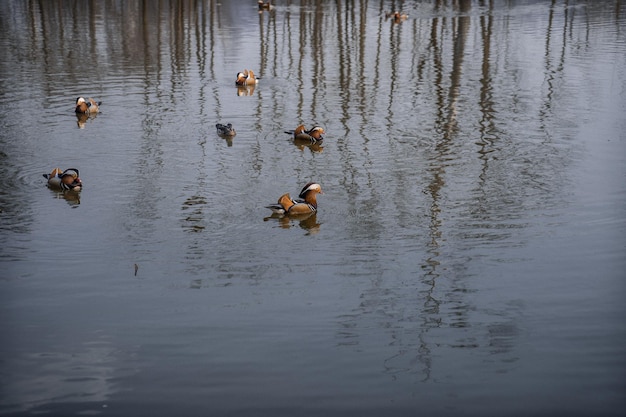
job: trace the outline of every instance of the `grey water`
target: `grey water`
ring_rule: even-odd
[[[626,5],[623,1],[389,1],[275,1],[273,10],[259,12],[255,1],[16,1],[0,1],[0,201],[0,415],[303,416],[624,416],[626,410]],[[322,186],[317,213],[307,218],[277,218],[266,207],[287,191],[294,197],[311,180]],[[49,190],[42,175],[57,167],[78,169],[85,188],[78,194]],[[322,144],[296,144],[287,132],[300,124],[322,126],[326,133]],[[102,101],[100,114],[78,119],[73,110],[78,95]],[[235,74],[251,68],[260,79],[256,87],[236,88]],[[217,136],[215,123],[232,123],[238,133],[231,140]],[[399,23],[385,15],[395,9],[409,15]]]

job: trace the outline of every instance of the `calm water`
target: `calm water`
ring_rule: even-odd
[[[259,14],[254,1],[6,1],[0,2],[0,164],[5,183],[0,192],[0,415],[302,416],[491,415],[624,416],[626,409],[626,3],[618,1],[347,1],[277,1],[274,11]],[[323,185],[318,214],[305,220],[268,218],[266,206],[288,191],[294,195],[310,180]],[[85,186],[80,196],[49,191],[42,176],[57,166],[78,168]],[[323,126],[328,134],[321,147],[296,146],[285,132],[301,124]],[[79,94],[103,101],[99,116],[79,122],[72,109]],[[248,67],[262,78],[256,88],[237,90],[234,75]],[[238,133],[231,141],[215,135],[215,123],[233,123]],[[398,25],[385,18],[385,10],[401,9],[410,17]]]

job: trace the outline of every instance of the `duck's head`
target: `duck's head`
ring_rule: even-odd
[[[306,194],[310,192],[316,193],[323,194],[322,188],[321,188],[320,184],[314,182],[310,182],[305,185],[301,191],[299,195],[299,198],[305,198]]]
[[[76,107],[75,109],[76,113],[86,113],[89,111],[89,107],[86,101],[83,97],[78,97],[76,101]]]
[[[236,78],[236,84],[241,85],[245,84],[247,76],[247,71],[246,69],[246,73],[242,72],[238,72]]]

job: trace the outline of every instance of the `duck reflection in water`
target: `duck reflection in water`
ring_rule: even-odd
[[[84,129],[86,125],[87,122],[96,118],[98,113],[86,114],[88,113],[76,113],[77,123],[78,128],[80,129]]]
[[[236,85],[237,91],[237,96],[251,96],[254,94],[255,88],[255,84],[250,84],[252,85]]]
[[[72,208],[76,208],[80,205],[80,201],[81,193],[75,191],[67,190],[63,191],[55,189],[49,188],[52,194],[55,199],[64,199],[68,204]]]
[[[308,230],[308,234],[314,234],[320,231],[321,224],[317,222],[317,212],[310,212],[312,213],[298,214],[286,214],[272,213],[272,215],[264,218],[264,221],[268,221],[272,219],[276,220],[280,228],[287,229],[293,227],[297,223],[301,229]]]
[[[314,143],[302,141],[297,139],[294,139],[293,143],[298,149],[302,151],[306,148],[310,149],[312,151],[310,152],[320,153],[324,151],[323,141],[319,141]]]

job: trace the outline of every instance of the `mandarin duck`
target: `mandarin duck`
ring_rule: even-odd
[[[394,23],[398,23],[408,19],[408,14],[404,14],[396,11],[397,12],[385,12],[387,13],[385,15],[386,19],[392,18],[394,22]]]
[[[240,86],[244,85],[253,85],[257,83],[258,83],[259,79],[255,76],[253,71],[246,69],[242,72],[237,73],[236,80],[235,84]]]
[[[78,97],[76,101],[76,105],[75,112],[78,114],[94,114],[99,112],[99,107],[102,102],[97,102],[91,98],[86,99],[82,97]]]
[[[258,0],[258,3],[257,1],[259,11],[267,10],[271,10],[275,7],[271,5],[271,0],[269,0],[266,2],[265,2],[262,0]]]
[[[313,213],[317,211],[317,194],[322,194],[322,188],[318,183],[310,182],[304,186],[299,195],[299,199],[292,199],[288,193],[284,194],[279,198],[277,203],[265,207],[272,210],[273,213],[284,215],[297,215]]]
[[[217,134],[221,136],[224,136],[231,137],[236,135],[236,132],[231,123],[225,124],[227,125],[219,124],[220,123],[216,124]]]
[[[52,188],[64,190],[77,191],[81,191],[83,185],[81,180],[79,177],[79,173],[78,169],[73,168],[69,168],[62,172],[60,168],[54,168],[50,174],[42,174],[48,181],[48,186]]]
[[[300,125],[293,131],[286,131],[285,133],[293,134],[294,140],[298,142],[306,141],[307,142],[313,143],[321,141],[324,139],[322,135],[326,132],[324,130],[322,127],[316,126],[307,131],[304,125]]]

